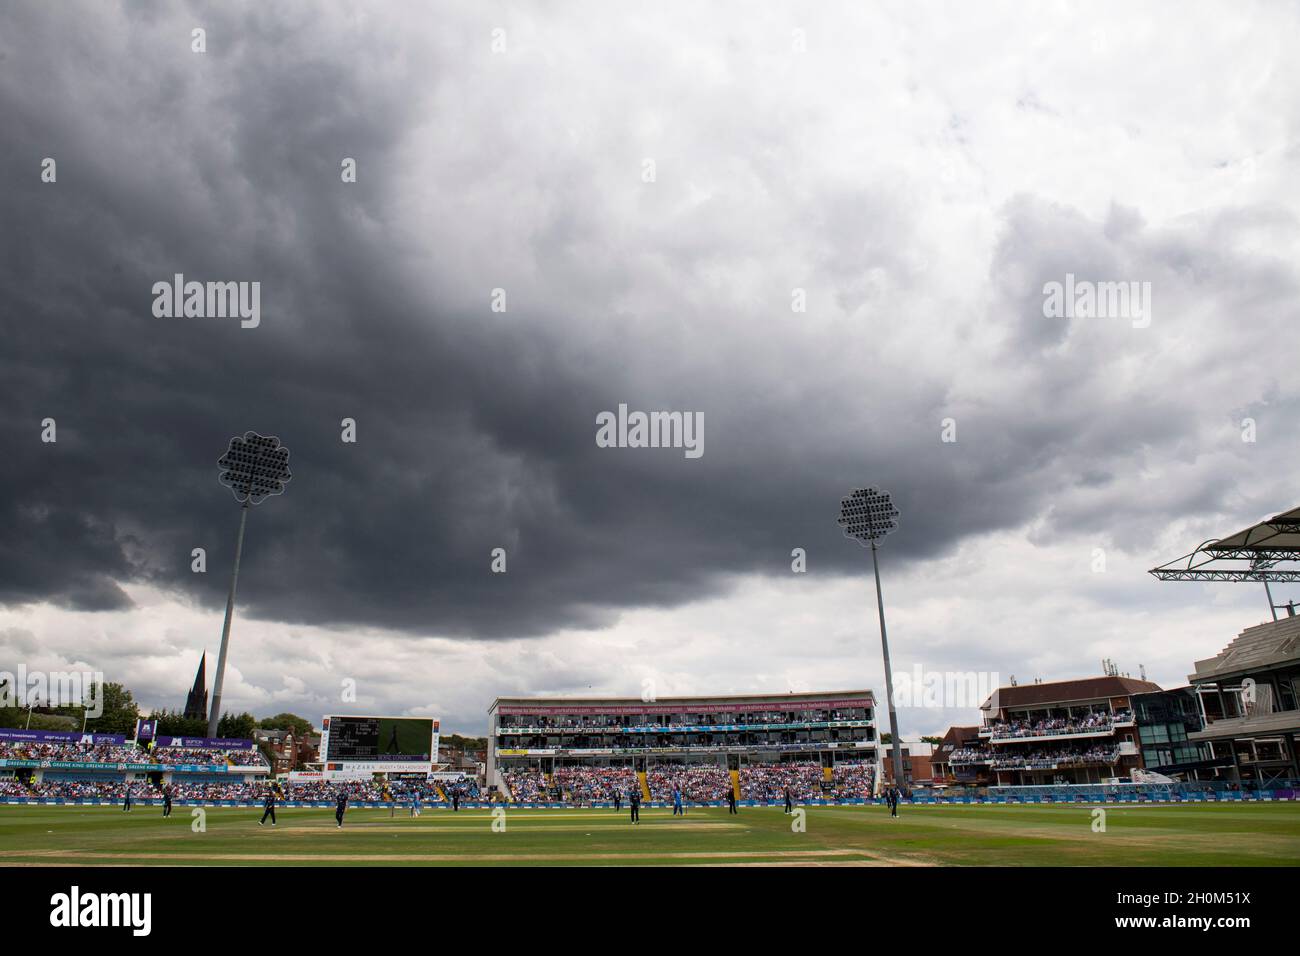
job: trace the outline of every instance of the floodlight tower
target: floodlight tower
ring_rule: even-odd
[[[840,515],[837,521],[846,536],[858,540],[864,547],[870,544],[877,593],[879,622],[882,644],[895,786],[902,786],[903,779],[901,749],[892,684],[892,675],[878,562],[876,541],[894,530],[899,513],[892,504],[889,493],[872,488],[855,490],[842,499]]]
[[[289,450],[274,436],[264,436],[248,430],[242,437],[233,437],[226,452],[218,461],[220,482],[231,489],[237,501],[241,502],[241,515],[215,678],[207,734],[214,738],[217,733],[230,631],[246,521],[250,504],[258,504],[268,496],[282,494],[285,485],[292,477],[288,467]]]

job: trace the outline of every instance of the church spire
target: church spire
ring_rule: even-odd
[[[206,689],[205,671],[206,667],[206,651],[200,661],[193,686],[188,695],[183,716],[187,719],[207,719],[207,709],[208,693]]]

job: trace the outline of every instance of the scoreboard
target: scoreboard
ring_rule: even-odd
[[[430,718],[329,715],[323,719],[321,754],[327,771],[344,772],[368,771],[373,772],[427,773],[437,761],[439,722]]]

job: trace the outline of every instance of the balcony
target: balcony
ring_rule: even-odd
[[[1041,720],[1033,722],[1021,721],[988,725],[980,729],[980,736],[994,743],[1003,743],[1009,741],[1021,741],[1095,738],[1112,735],[1117,728],[1134,726],[1134,716],[1130,711],[1117,714],[1089,718]]]
[[[1031,755],[999,755],[992,760],[993,770],[1051,770],[1099,766],[1113,766],[1121,755],[1118,748],[1101,751],[1092,751],[1084,753]]]

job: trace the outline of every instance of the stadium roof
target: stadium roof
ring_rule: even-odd
[[[935,750],[936,755],[942,755],[947,754],[961,747],[968,742],[978,740],[979,725],[973,726],[950,726]]]
[[[978,737],[979,725],[959,726],[954,725],[949,727],[945,735],[944,739],[952,738],[958,740],[973,738]]]
[[[1267,581],[1290,582],[1300,581],[1300,508],[1295,508],[1264,520],[1223,538],[1208,540],[1187,554],[1149,571],[1160,580],[1183,581]]]
[[[980,708],[985,711],[994,711],[1006,708],[1044,705],[1049,704],[1067,704],[1135,694],[1162,691],[1161,687],[1153,682],[1127,677],[1105,675],[1101,676],[1044,683],[1036,683],[1003,687],[994,692]]]
[[[1195,662],[1195,672],[1188,677],[1190,681],[1200,683],[1249,674],[1273,667],[1294,663],[1300,659],[1300,617],[1285,617],[1275,622],[1268,622],[1247,628],[1215,657]]]
[[[1207,544],[1203,549],[1216,553],[1220,553],[1239,550],[1264,551],[1283,550],[1300,553],[1300,508],[1295,508],[1254,525],[1211,544]]]

